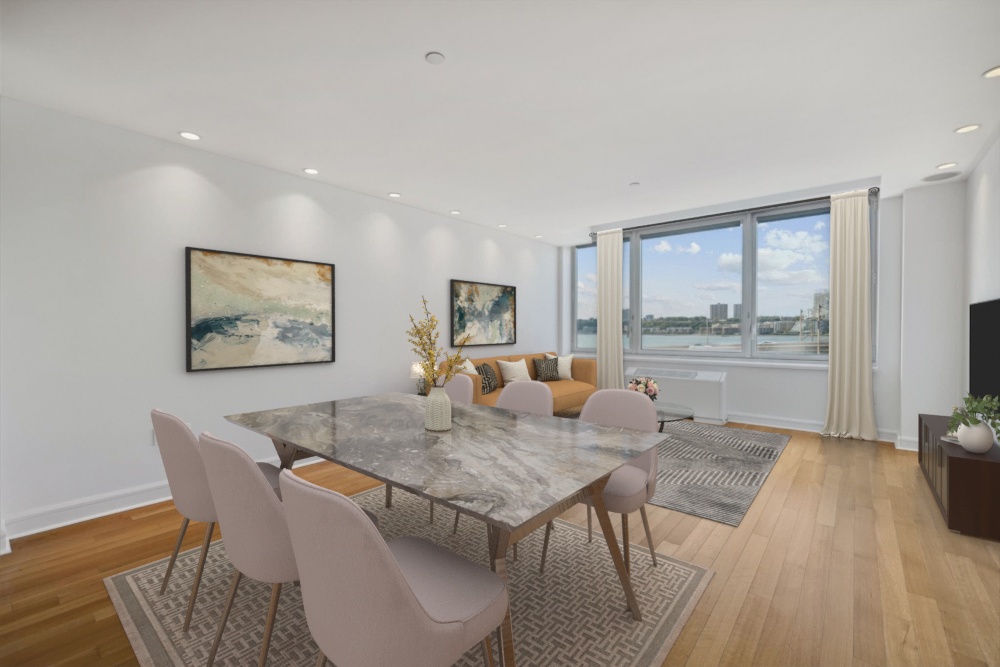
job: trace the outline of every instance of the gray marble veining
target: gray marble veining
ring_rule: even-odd
[[[445,433],[424,430],[424,398],[405,394],[385,394],[226,416],[229,421],[393,485],[439,501],[511,531],[663,441],[664,435],[603,427],[571,419],[539,416],[476,405],[452,407],[453,428]]]

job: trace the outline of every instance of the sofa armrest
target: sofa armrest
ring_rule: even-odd
[[[582,358],[574,357],[571,368],[572,375],[574,380],[587,383],[597,387],[597,364],[596,359]]]

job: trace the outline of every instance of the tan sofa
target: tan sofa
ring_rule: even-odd
[[[573,358],[571,370],[573,380],[550,381],[545,383],[552,391],[554,402],[554,412],[562,412],[581,407],[596,390],[597,374],[596,359]],[[502,374],[496,360],[515,361],[525,358],[531,380],[537,380],[537,375],[533,359],[544,359],[545,353],[538,354],[516,355],[481,358],[471,358],[472,363],[477,366],[487,363],[491,366],[497,378],[498,388],[494,391],[485,395],[481,393],[482,379],[480,375],[469,374],[474,383],[473,403],[494,407],[504,385]]]

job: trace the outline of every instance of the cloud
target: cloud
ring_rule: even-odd
[[[801,270],[789,271],[780,270],[758,271],[758,282],[782,285],[789,285],[812,284],[824,282],[819,272],[814,269],[805,269]]]
[[[653,250],[660,253],[671,252],[672,248],[671,244],[667,240],[662,240],[654,246]]]
[[[689,246],[685,247],[680,247],[676,250],[681,253],[698,254],[701,250],[700,245],[692,241]]]
[[[822,221],[817,221],[819,222],[816,222],[813,228],[815,231],[819,231],[825,228],[826,227],[826,223]]]
[[[810,260],[815,255],[823,252],[827,249],[827,245],[822,236],[805,231],[798,231],[794,232],[781,229],[769,229],[765,236],[765,245],[768,247],[797,252],[808,255]]]
[[[787,269],[796,263],[810,262],[812,258],[810,255],[790,250],[765,247],[758,250],[757,268],[758,272],[765,272],[773,270],[782,270]]]
[[[592,283],[596,284],[597,280],[597,275],[593,273],[587,273],[589,274],[585,274],[585,278]]]
[[[707,291],[740,291],[742,287],[741,283],[734,281],[716,281],[718,282],[702,283],[694,283],[693,286],[695,289]]]
[[[740,254],[727,252],[720,255],[717,261],[717,266],[720,271],[739,274],[742,274],[742,257]]]

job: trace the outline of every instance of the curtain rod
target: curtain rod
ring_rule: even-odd
[[[719,213],[716,213],[699,216],[666,222],[651,223],[622,229],[623,232],[659,226],[663,225],[715,217],[745,213],[772,207],[757,207]],[[830,200],[830,196],[805,199],[782,203],[774,206],[789,206]],[[868,193],[869,197],[877,196],[880,191],[880,187],[873,187],[868,189]],[[596,238],[597,232],[591,232],[588,236],[592,239]]]

